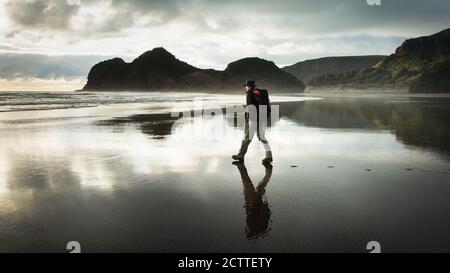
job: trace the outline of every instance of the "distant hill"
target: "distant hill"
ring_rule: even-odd
[[[411,84],[410,89],[411,92],[416,93],[420,92],[421,93],[439,93],[450,92],[450,59],[435,63],[430,68],[425,71]]]
[[[283,67],[283,70],[292,74],[306,84],[315,77],[331,74],[343,73],[355,70],[370,68],[383,60],[387,56],[377,55],[370,55],[368,56],[352,56],[330,57],[308,60],[291,65]]]
[[[305,84],[294,76],[277,67],[274,62],[254,57],[251,58],[246,58],[230,63],[224,71],[223,80],[223,85],[232,89],[242,88],[243,82],[247,79],[258,79],[257,84],[271,90],[283,90],[287,92],[297,92],[305,90]]]
[[[309,83],[313,89],[342,88],[346,88],[367,89],[371,88],[378,89],[407,89],[413,92],[450,92],[449,70],[450,54],[450,28],[433,35],[406,40],[401,46],[396,49],[395,53],[386,58],[375,66],[370,68],[343,73],[323,75],[312,79]]]
[[[122,91],[126,90],[145,91],[203,91],[210,92],[233,91],[237,92],[243,88],[244,81],[248,79],[255,79],[260,86],[270,89],[272,93],[295,92],[303,92],[305,87],[302,82],[290,74],[277,67],[273,62],[257,58],[245,58],[229,64],[223,72],[211,69],[200,69],[180,60],[163,48],[156,48],[144,53],[130,63],[126,63],[120,57],[98,63],[92,67],[88,75],[88,81],[82,91]]]

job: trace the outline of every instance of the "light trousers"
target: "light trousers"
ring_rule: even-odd
[[[265,132],[267,127],[267,122],[260,122],[259,126],[258,127],[258,122],[256,120],[252,120],[247,118],[245,121],[245,125],[244,130],[245,131],[243,141],[242,139],[241,147],[239,151],[238,156],[243,158],[247,152],[249,146],[253,138],[255,133],[257,133],[258,138],[261,143],[263,144],[265,151],[266,157],[268,158],[272,158],[272,153],[271,148],[265,136]]]

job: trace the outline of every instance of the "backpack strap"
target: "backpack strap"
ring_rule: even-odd
[[[258,97],[262,96],[261,95],[261,91],[260,90],[255,88],[255,89],[252,90],[253,94],[257,96]]]

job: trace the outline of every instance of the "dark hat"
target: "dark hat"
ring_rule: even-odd
[[[245,84],[244,85],[244,86],[255,87],[257,86],[254,80],[247,80]]]

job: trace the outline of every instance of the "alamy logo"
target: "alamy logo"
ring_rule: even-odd
[[[371,241],[367,243],[366,249],[370,251],[370,253],[381,253],[381,244],[377,241]]]
[[[380,6],[381,4],[381,0],[366,0],[366,3],[370,6]]]
[[[71,241],[67,243],[66,248],[66,249],[70,251],[69,253],[81,253],[81,244],[77,241]]]

